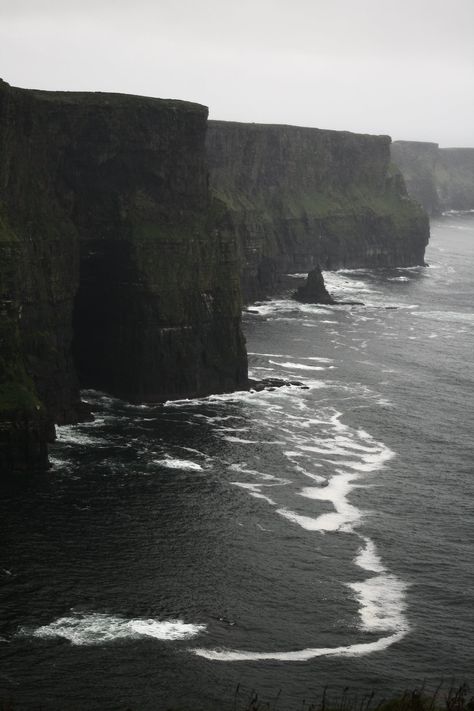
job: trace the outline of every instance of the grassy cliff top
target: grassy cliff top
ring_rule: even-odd
[[[337,137],[352,137],[370,139],[383,139],[390,144],[391,136],[383,134],[365,134],[348,131],[285,124],[250,123],[219,120],[211,120],[208,122],[211,129],[214,126],[232,128],[238,128],[239,130],[254,131],[266,131],[269,129],[299,132],[317,133],[325,135],[329,135]]]
[[[109,106],[122,107],[142,105],[147,106],[153,105],[168,109],[197,113],[208,113],[208,108],[202,104],[175,99],[166,99],[129,94],[102,92],[72,91],[51,91],[13,87],[0,78],[0,90],[6,89],[23,94],[29,94],[42,101],[71,105],[96,106]]]

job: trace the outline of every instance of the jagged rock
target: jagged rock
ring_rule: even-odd
[[[327,290],[325,284],[323,276],[319,267],[317,267],[309,272],[305,284],[297,289],[293,296],[294,299],[302,303],[325,304],[332,304],[336,303]]]
[[[308,386],[300,381],[294,380],[289,380],[273,377],[270,377],[259,380],[249,379],[248,389],[260,392],[264,390],[274,390],[281,387],[290,386],[294,386],[303,389],[309,389]]]

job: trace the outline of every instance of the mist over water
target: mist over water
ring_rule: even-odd
[[[238,682],[243,703],[252,689],[271,699],[281,690],[281,708],[318,698],[323,686],[393,693],[424,682],[435,687],[442,678],[472,681],[474,616],[472,391],[474,215],[451,214],[433,223],[426,267],[326,273],[327,287],[337,297],[365,302],[363,307],[298,305],[285,294],[252,307],[259,312],[244,316],[252,377],[276,376],[303,383],[263,392],[237,393],[157,406],[133,406],[92,391],[84,392],[96,415],[95,422],[59,428],[50,472],[1,495],[2,541],[0,567],[0,698],[14,698],[26,708],[75,709],[232,708]]]

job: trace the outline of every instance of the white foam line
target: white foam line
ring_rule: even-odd
[[[130,619],[99,613],[80,614],[75,612],[73,615],[60,618],[48,625],[42,626],[32,630],[25,628],[20,629],[19,634],[23,636],[31,636],[45,639],[61,637],[78,646],[89,646],[113,642],[117,640],[144,637],[152,637],[159,640],[169,641],[190,639],[205,630],[206,625],[185,623],[181,620]]]
[[[268,503],[273,506],[276,506],[277,504],[275,501],[261,493],[255,492],[251,492],[250,495],[255,498],[264,500]]]
[[[328,368],[324,366],[314,366],[300,363],[288,362],[276,362],[271,360],[268,362],[273,365],[277,365],[289,369],[305,370],[318,371],[322,371]]]
[[[56,426],[56,437],[57,441],[69,444],[90,445],[97,445],[101,443],[105,443],[104,439],[95,436],[91,436],[80,431],[77,425]]]
[[[240,438],[236,436],[228,435],[227,435],[223,437],[224,440],[231,443],[253,444],[258,444],[260,440],[252,440],[248,439]]]
[[[288,479],[283,478],[273,475],[261,472],[252,469],[248,469],[246,465],[242,464],[234,463],[228,467],[229,470],[241,473],[248,475],[255,476],[267,482],[271,482],[272,483],[260,484],[258,486],[275,486],[286,485],[292,483],[292,481]]]
[[[266,353],[248,352],[248,355],[252,355],[265,357],[276,358],[281,358],[290,359],[294,357],[294,355],[282,354]],[[334,360],[330,358],[311,356],[296,356],[299,360],[308,360],[321,362],[326,363],[330,363]]]
[[[408,585],[392,574],[384,573],[360,582],[346,584],[355,594],[360,606],[359,613],[361,620],[361,630],[368,632],[394,632],[407,631],[408,626],[405,617],[405,593]]]
[[[380,573],[387,572],[378,553],[374,542],[368,537],[361,536],[361,538],[364,542],[365,545],[360,549],[354,561],[356,565],[364,570],[371,572]]]
[[[366,460],[362,462],[344,461],[340,460],[337,462],[330,462],[332,463],[336,463],[340,466],[342,466],[362,472],[371,472],[383,468],[385,462],[392,458],[395,454],[390,450],[386,451],[382,451],[374,455],[367,455],[362,459]]]
[[[164,457],[166,458],[152,460],[153,463],[171,469],[175,469],[189,471],[202,471],[203,467],[199,464],[195,462],[188,460],[176,459],[178,458]]]
[[[325,647],[286,652],[250,652],[228,649],[192,649],[194,654],[216,661],[254,661],[265,660],[304,661],[320,656],[352,656],[371,653],[385,649],[403,637],[410,630],[405,617],[405,596],[406,584],[386,570],[372,540],[357,533],[355,529],[364,513],[349,502],[349,496],[359,479],[382,468],[395,454],[362,428],[355,430],[341,422],[342,413],[332,408],[324,408],[317,418],[306,417],[307,405],[299,393],[293,404],[301,409],[301,415],[286,414],[287,427],[280,426],[287,441],[273,443],[284,445],[283,452],[296,471],[317,482],[325,481],[327,486],[306,486],[297,494],[308,499],[331,502],[334,511],[313,516],[300,514],[285,507],[275,509],[278,514],[307,531],[318,532],[341,532],[359,535],[362,544],[354,560],[354,564],[373,575],[366,580],[346,584],[358,602],[361,631],[386,635],[374,641],[333,648]],[[252,482],[232,481],[232,485],[242,488],[252,496],[276,507],[276,502],[263,493],[264,487],[292,483],[248,468],[245,463],[229,465],[229,469],[254,478]],[[257,404],[264,407],[269,418],[273,409],[281,414],[287,409],[276,403],[295,394],[279,390],[272,402],[265,392]],[[321,465],[321,461],[334,465],[335,474],[329,479],[312,473],[311,469]],[[299,367],[304,370],[316,370],[320,367],[286,361],[272,362],[283,367]],[[310,438],[306,433],[310,426],[316,425],[322,436]],[[320,462],[313,461],[313,454],[320,455]],[[235,441],[239,438],[223,437]]]
[[[229,482],[233,485],[249,491],[250,495],[256,498],[264,500],[272,506],[278,505],[270,498],[261,493],[260,485],[240,482],[233,482]]]
[[[193,453],[204,458],[208,460],[209,460],[213,459],[200,450],[186,446],[179,446],[179,449]]]
[[[287,661],[308,661],[316,657],[327,656],[345,657],[358,656],[384,650],[402,639],[407,631],[401,631],[387,637],[383,637],[373,642],[356,644],[337,647],[309,648],[301,650],[285,652],[249,652],[236,650],[198,648],[189,650],[196,655],[214,661],[232,662],[241,661],[264,661],[268,660]]]
[[[322,483],[327,481],[324,476],[310,472],[298,463],[294,461],[293,457],[287,455],[287,457],[291,462],[294,468],[305,476],[316,482]],[[312,466],[318,467],[323,466],[319,463],[312,463]],[[306,456],[304,455],[294,455],[297,456]]]
[[[287,509],[278,509],[277,513],[287,519],[308,531],[316,531],[321,533],[338,531],[349,532],[353,532],[352,525],[362,516],[359,510],[347,504],[344,511],[340,512],[332,512],[319,515],[315,518],[298,514]]]

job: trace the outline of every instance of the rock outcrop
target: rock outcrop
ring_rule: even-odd
[[[469,210],[474,209],[474,148],[441,148],[435,143],[408,141],[395,141],[392,145],[392,159],[403,174],[409,195],[420,204],[431,216],[436,216],[447,210]]]
[[[334,304],[335,300],[330,295],[326,288],[323,276],[318,265],[317,267],[310,271],[304,284],[305,285],[299,287],[294,294],[293,298],[302,303],[325,304]]]
[[[210,121],[207,140],[211,189],[228,206],[230,222],[239,242],[242,286],[245,300],[249,301],[273,291],[281,274],[290,271],[306,271],[318,264],[324,269],[423,265],[425,247],[429,238],[429,219],[419,206],[409,199],[400,173],[390,164],[390,138],[291,126],[248,124]]]
[[[75,422],[84,415],[79,396],[80,384],[97,388],[133,401],[155,401],[227,391],[247,385],[245,345],[240,326],[241,303],[236,252],[225,209],[209,195],[205,149],[207,108],[190,103],[111,94],[47,92],[16,89],[0,81],[0,307],[2,311],[0,394],[0,466],[21,470],[45,466],[45,433],[52,434],[52,423]]]

